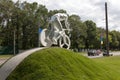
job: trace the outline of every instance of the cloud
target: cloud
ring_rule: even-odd
[[[106,1],[107,1],[108,5],[108,13],[109,25],[109,29],[114,30],[120,30],[119,26],[120,20],[120,7],[119,9],[120,5],[120,1],[119,0],[21,0],[21,2],[23,1],[34,2],[34,1],[44,5],[50,10],[59,9],[63,9],[67,11],[70,15],[72,14],[76,14],[80,16],[83,21],[88,20],[93,20],[95,23],[96,21],[96,23],[98,27],[102,27],[105,28],[105,9],[104,11],[105,6],[104,5]]]

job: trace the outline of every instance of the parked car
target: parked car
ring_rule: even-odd
[[[88,56],[97,56],[102,52],[100,50],[88,50]]]
[[[109,55],[108,55],[106,49],[103,53],[103,56],[109,56],[113,56],[113,54],[109,53]]]
[[[103,56],[107,56],[108,55],[106,50],[104,51],[103,52]]]

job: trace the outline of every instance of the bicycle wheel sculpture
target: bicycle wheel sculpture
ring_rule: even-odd
[[[63,48],[69,49],[71,44],[69,37],[66,35],[62,37],[59,39],[59,45],[62,49]]]
[[[52,45],[52,41],[51,40],[47,38],[48,32],[47,34],[47,29],[43,29],[40,35],[40,40],[39,38],[41,45],[42,43],[42,46],[46,47],[50,47]]]

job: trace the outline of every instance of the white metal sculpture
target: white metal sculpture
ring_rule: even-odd
[[[51,17],[50,24],[48,28],[49,29],[43,29],[41,33],[40,34],[40,39],[39,39],[41,44],[46,47],[49,47],[54,44],[55,45],[60,45],[58,46],[63,47],[69,49],[70,47],[71,41],[70,43],[70,38],[68,36],[70,32],[70,30],[68,22],[68,18],[67,14],[63,13],[58,13],[56,14]]]

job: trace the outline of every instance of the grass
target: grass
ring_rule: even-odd
[[[116,67],[112,64],[109,61],[109,59],[100,58],[98,59],[90,59],[85,57],[81,55],[65,49],[59,48],[48,48],[34,53],[25,59],[10,75],[7,79],[8,80],[120,80],[119,73],[120,75],[120,69],[117,65],[119,62],[119,61],[114,64],[116,64]],[[115,68],[117,67],[117,69],[113,69],[114,68],[110,67],[111,65]],[[109,63],[107,63],[108,61]],[[119,60],[119,57],[118,59]]]
[[[97,58],[93,59],[94,61],[101,64],[107,68],[112,72],[113,76],[117,76],[115,80],[120,80],[119,73],[120,75],[120,56],[113,56],[111,57],[107,57]]]
[[[7,61],[7,60],[13,56],[14,55],[0,55],[0,60],[4,60],[3,59]],[[0,68],[4,63],[2,64],[1,62],[0,64]]]
[[[76,53],[80,54],[84,54],[83,55],[88,53],[86,52],[76,52]]]
[[[13,56],[14,55],[0,55],[0,58],[9,58]]]

